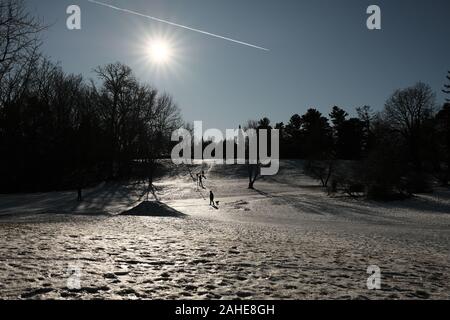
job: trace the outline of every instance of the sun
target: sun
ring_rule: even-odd
[[[163,65],[167,64],[171,61],[173,53],[173,51],[169,42],[165,40],[159,39],[154,39],[156,40],[151,40],[149,43],[149,56],[152,62],[158,65]]]
[[[185,50],[182,40],[178,37],[176,33],[172,33],[166,30],[161,30],[157,29],[147,30],[143,29],[141,32],[137,32],[135,38],[129,40],[129,46],[133,48],[132,52],[138,64],[142,66],[139,71],[145,74],[151,72],[152,76],[162,79],[166,77],[173,79],[174,76],[178,77],[183,69],[182,63],[184,62]]]

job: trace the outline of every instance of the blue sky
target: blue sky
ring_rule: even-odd
[[[95,77],[91,70],[96,66],[118,61],[125,63],[132,67],[139,79],[173,95],[182,111],[184,118],[189,121],[202,120],[205,127],[233,128],[249,119],[257,119],[267,115],[273,122],[288,121],[293,113],[302,113],[314,106],[327,115],[334,104],[340,106],[352,113],[356,106],[370,105],[377,110],[382,108],[385,100],[395,89],[405,87],[420,81],[430,84],[437,93],[438,102],[442,103],[444,98],[440,91],[444,83],[446,73],[450,68],[450,0],[419,1],[407,0],[384,1],[346,0],[162,0],[101,0],[117,6],[269,48],[267,52],[166,25],[92,4],[85,0],[26,0],[32,11],[53,25],[45,36],[44,53],[59,62],[67,72],[82,73],[86,78]],[[156,68],[150,63],[144,49],[149,38],[168,37],[174,48],[174,62],[164,68]],[[382,31],[369,31],[366,27],[366,8],[372,4],[380,5],[382,12]],[[82,30],[70,31],[66,28],[66,8],[72,4],[80,5],[82,12]]]

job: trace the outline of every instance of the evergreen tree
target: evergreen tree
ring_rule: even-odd
[[[310,109],[301,117],[302,121],[301,132],[302,140],[306,157],[317,160],[328,159],[330,155],[332,144],[332,131],[327,118],[322,115],[317,109]]]

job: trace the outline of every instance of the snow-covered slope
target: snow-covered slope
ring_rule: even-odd
[[[80,204],[75,201],[76,192],[59,192],[44,194],[0,195],[0,298],[118,298],[122,299],[185,298],[203,299],[236,298],[272,299],[365,298],[404,298],[409,299],[440,298],[449,299],[450,190],[440,190],[432,195],[421,195],[406,201],[383,203],[328,197],[314,180],[304,175],[301,161],[282,161],[279,175],[258,180],[255,185],[256,190],[249,190],[245,166],[220,166],[209,162],[192,166],[175,166],[166,161],[163,174],[155,184],[155,193],[148,200],[159,201],[157,205],[146,203],[147,195],[145,184],[139,183],[124,185],[104,184],[85,192],[85,201]],[[379,266],[382,273],[382,290],[367,289],[367,268],[371,265]],[[82,285],[76,289],[67,287],[68,267],[80,268]],[[205,189],[197,187],[192,177],[203,169],[206,173]],[[209,206],[209,190],[214,192],[219,205],[217,209]],[[167,212],[176,213],[175,217],[151,217],[153,208],[162,216]],[[117,215],[137,206],[134,215]]]

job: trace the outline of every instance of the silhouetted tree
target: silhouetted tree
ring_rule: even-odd
[[[128,161],[127,157],[131,156],[128,149],[128,143],[131,139],[129,129],[135,133],[135,128],[130,128],[131,120],[133,116],[133,94],[138,87],[137,82],[132,73],[131,68],[120,63],[115,63],[93,69],[102,83],[99,89],[95,88],[97,95],[98,110],[102,120],[103,127],[108,137],[108,144],[110,160],[110,176],[115,177],[129,170],[126,166]]]
[[[5,0],[0,2],[0,112],[4,107],[21,104],[20,103],[33,79],[40,57],[39,49],[41,45],[41,33],[46,27],[43,23],[29,13],[26,9],[24,1],[20,0]]]
[[[344,121],[340,127],[336,146],[337,146],[336,154],[338,159],[351,160],[359,160],[362,155],[363,146],[364,142],[364,123],[357,118],[351,118]]]
[[[337,129],[344,123],[348,115],[348,113],[344,110],[336,106],[334,106],[331,113],[329,115],[334,128]]]
[[[289,158],[300,158],[303,152],[301,142],[301,132],[302,120],[300,115],[296,114],[291,117],[289,122],[286,126],[284,132],[285,132],[284,136],[285,142],[285,156]]]
[[[440,153],[439,161],[443,161],[445,164],[444,174],[441,177],[441,181],[444,185],[448,185],[450,178],[450,103],[446,103],[441,110],[437,113],[436,118],[437,134],[439,145],[439,155]]]
[[[345,132],[344,131],[344,125],[347,119],[348,113],[339,107],[335,106],[332,111],[329,115],[332,123],[333,124],[332,129],[332,134],[334,150],[334,153],[337,159],[343,159],[347,158],[345,147],[346,142],[348,142],[344,140],[351,137],[349,136],[344,136]]]
[[[308,158],[316,160],[330,159],[332,148],[332,131],[327,118],[323,116],[317,109],[309,109],[301,118],[301,134],[303,147]]]
[[[280,158],[286,158],[290,156],[290,154],[288,146],[288,137],[286,133],[286,127],[283,122],[279,122],[281,123],[276,123],[275,128],[277,130],[279,130],[279,134]]]
[[[422,168],[422,156],[421,143],[424,136],[424,123],[433,117],[435,112],[435,96],[432,90],[428,85],[418,82],[415,86],[400,90],[395,91],[393,95],[387,100],[383,114],[384,119],[392,131],[400,133],[403,138],[405,143],[408,147],[409,156],[416,170],[421,172]]]
[[[246,149],[247,165],[247,170],[249,182],[248,189],[254,189],[254,185],[260,175],[261,171],[261,165],[259,162],[259,155],[256,164],[250,163],[250,156],[249,145],[250,141],[248,137],[246,139]],[[249,128],[257,131],[260,123],[265,124],[269,126],[271,121],[266,118],[261,121],[248,120],[244,130],[248,132]],[[257,143],[258,145],[257,150],[259,150],[259,136],[257,133]]]
[[[250,189],[254,189],[254,185],[256,181],[260,175],[260,171],[261,167],[260,164],[248,164],[247,166],[249,182],[248,188]]]
[[[270,124],[271,122],[269,121],[271,120],[266,117],[264,117],[264,118],[258,121],[258,124],[257,129],[262,129],[271,130],[272,128]]]
[[[443,88],[442,92],[448,95],[450,95],[450,71],[448,71],[448,75],[446,77],[449,82],[448,84],[444,84],[444,90]],[[446,101],[449,102],[450,102],[450,98],[446,98]]]
[[[319,161],[315,160],[310,160],[305,163],[304,172],[307,174],[320,181],[322,187],[327,188],[333,173],[335,163],[333,159],[328,159],[324,160]],[[331,190],[334,192],[336,190]]]
[[[128,177],[136,159],[144,161],[146,169],[145,176],[152,181],[156,160],[169,153],[171,132],[181,123],[180,112],[169,95],[158,95],[157,91],[137,81],[128,67],[120,64],[109,65],[97,69],[102,83],[87,85],[81,76],[64,73],[60,67],[41,57],[32,67],[33,71],[24,83],[25,87],[17,99],[7,100],[0,112],[0,146],[5,151],[0,158],[0,191],[6,192],[25,191],[39,191],[52,189],[81,188],[98,181],[113,177]],[[118,169],[118,175],[111,174],[114,167]]]
[[[374,142],[374,136],[372,128],[372,124],[375,118],[375,115],[370,106],[357,107],[356,109],[358,116],[358,118],[361,122],[363,126],[363,130],[362,149],[361,151],[364,156],[368,156],[367,155],[373,146]]]
[[[275,128],[276,129],[281,131],[285,129],[285,126],[283,122],[279,122],[281,123],[276,123]]]
[[[381,200],[391,199],[400,195],[405,195],[406,189],[403,179],[407,172],[407,168],[405,164],[406,159],[401,135],[397,132],[391,132],[390,125],[379,119],[373,123],[373,131],[375,139],[373,147],[367,156],[363,161],[359,176],[360,180],[364,185],[366,189],[367,196],[374,199]]]

